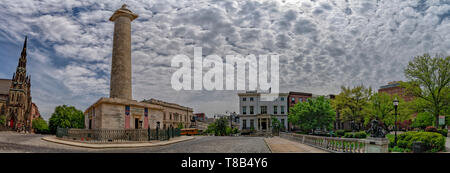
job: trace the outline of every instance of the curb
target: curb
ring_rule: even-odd
[[[98,149],[113,148],[132,148],[147,147],[151,147],[162,146],[176,143],[191,140],[196,138],[191,136],[190,136],[185,139],[178,140],[168,141],[153,143],[139,143],[119,144],[95,144],[85,143],[70,141],[62,140],[52,136],[53,137],[44,137],[40,139],[49,142],[72,146],[86,148]]]
[[[266,145],[269,149],[270,153],[273,153],[272,149],[266,140],[266,138],[264,138],[264,141]]]

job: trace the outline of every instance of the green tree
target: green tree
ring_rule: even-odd
[[[368,102],[364,107],[365,122],[366,126],[371,120],[376,119],[382,122],[385,126],[390,126],[394,125],[395,117],[395,113],[393,103],[394,98],[398,98],[399,102],[397,114],[397,122],[401,122],[405,120],[410,120],[411,116],[410,115],[415,112],[410,108],[412,107],[410,103],[406,102],[400,97],[397,95],[392,96],[386,93],[376,93],[371,96]]]
[[[220,118],[215,121],[215,122],[208,125],[208,127],[205,132],[211,134],[215,134],[216,136],[220,136],[227,135],[228,133],[227,128],[228,126],[227,122],[228,123],[227,119],[224,118]],[[232,130],[231,128],[230,130]]]
[[[328,129],[332,129],[333,123],[335,119],[335,112],[332,107],[329,99],[324,99],[326,98],[322,96],[315,99],[309,99],[305,102],[300,102],[296,104],[292,109],[291,107],[288,117],[288,121],[293,124],[298,125],[301,129],[314,132],[314,130],[319,128],[321,129],[325,128]]]
[[[178,123],[177,128],[179,129],[183,129],[183,124],[182,123]]]
[[[40,118],[33,119],[32,124],[32,128],[33,128],[35,133],[40,133],[44,134],[49,133],[49,127],[47,123],[43,118],[39,117]]]
[[[362,85],[353,88],[342,86],[341,89],[342,90],[340,94],[336,96],[336,98],[332,101],[332,105],[334,109],[340,113],[339,120],[344,121],[349,121],[359,125],[359,127],[351,127],[354,128],[359,128],[353,130],[358,130],[363,127],[365,114],[363,110],[366,105],[367,105],[370,98],[372,94],[372,88],[367,88]]]
[[[414,128],[417,128],[424,129],[428,126],[432,126],[433,124],[434,118],[432,114],[428,112],[420,112],[422,113],[418,113],[411,126]]]
[[[282,124],[281,124],[280,120],[279,120],[275,117],[271,117],[272,127],[278,129],[276,130],[284,129],[284,125]]]
[[[217,136],[221,136],[226,135],[226,130],[228,122],[227,119],[222,117],[222,118],[217,119],[215,122],[216,126],[215,133]]]
[[[63,106],[57,106],[49,121],[49,128],[51,133],[55,134],[58,127],[65,128],[84,128],[84,115],[82,111],[76,109],[75,107],[71,106],[61,105]]]
[[[0,115],[0,126],[4,126],[5,125],[6,117],[5,115]]]
[[[434,117],[435,121],[435,127],[438,127],[438,117],[442,110],[448,109],[449,105],[450,85],[450,55],[444,58],[439,56],[432,57],[427,54],[422,55],[424,56],[419,56],[415,57],[412,61],[410,61],[404,72],[406,77],[410,81],[402,83],[402,86],[406,88],[409,94],[411,94],[424,102],[427,111],[432,113]]]

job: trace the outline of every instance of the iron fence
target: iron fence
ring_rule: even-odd
[[[180,136],[180,129],[83,129],[61,128],[57,128],[56,136],[59,138],[91,143],[110,143],[133,142],[143,142],[153,140],[168,140],[171,138]]]

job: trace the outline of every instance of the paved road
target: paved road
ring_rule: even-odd
[[[111,152],[115,153],[117,152],[121,153],[125,152],[150,153],[269,153],[270,151],[265,142],[263,137],[225,137],[203,136],[196,136],[196,138],[192,140],[177,143],[164,146],[153,147],[133,148],[100,149],[91,149],[76,147],[53,143],[41,140],[44,135],[28,134],[19,134],[11,132],[0,132],[0,153],[5,152],[14,153],[18,152],[21,153],[25,152],[36,153],[46,153],[85,152]]]

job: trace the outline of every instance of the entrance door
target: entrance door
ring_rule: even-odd
[[[261,122],[262,129],[265,130],[267,129],[266,122]]]
[[[92,129],[92,119],[89,119],[89,129]]]
[[[139,119],[137,118],[135,118],[135,129],[138,129],[139,127]]]
[[[12,118],[10,121],[10,127],[13,128],[14,128],[14,120]]]

